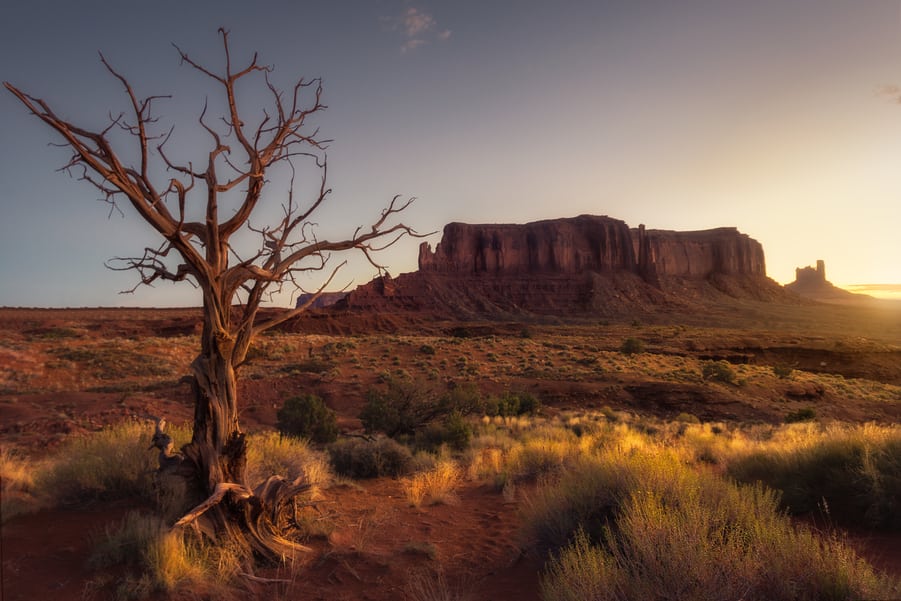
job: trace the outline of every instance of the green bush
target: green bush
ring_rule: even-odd
[[[775,376],[781,379],[786,379],[791,377],[793,373],[794,369],[790,366],[782,365],[774,365],[772,369]]]
[[[629,337],[624,340],[619,349],[620,353],[629,355],[636,354],[644,353],[644,343],[640,339],[633,337]]]
[[[680,412],[674,419],[674,421],[683,424],[700,424],[701,420],[696,416],[690,413],[684,412]]]
[[[786,423],[796,423],[815,420],[816,418],[816,410],[810,407],[806,407],[790,413],[786,415],[785,420]]]
[[[736,374],[730,363],[721,359],[720,361],[709,361],[704,363],[702,367],[702,375],[705,380],[715,381],[730,384],[736,384]]]
[[[385,476],[392,477],[402,476],[409,472],[413,457],[409,449],[405,446],[389,438],[381,437],[371,440],[366,440],[357,438],[341,440],[329,446],[328,450],[334,470],[341,475],[353,478],[373,478]]]
[[[473,432],[471,426],[460,412],[454,411],[449,414],[440,422],[430,424],[423,429],[417,432],[414,441],[415,446],[420,449],[436,453],[444,444],[457,451],[462,451],[469,447]]]
[[[277,414],[277,428],[283,433],[312,440],[319,443],[330,443],[337,439],[338,431],[335,413],[316,395],[307,394],[287,399]]]
[[[358,416],[367,432],[382,432],[391,437],[411,437],[419,430],[430,424],[439,423],[452,413],[456,412],[463,416],[482,410],[482,401],[478,389],[472,385],[457,385],[444,392],[440,392],[433,383],[426,381],[390,377],[386,378],[387,388],[383,390],[371,389],[367,396],[367,402]]]
[[[483,410],[486,415],[491,416],[507,416],[530,415],[539,413],[541,408],[541,401],[529,392],[507,392],[499,396],[493,396],[488,398],[484,401]]]

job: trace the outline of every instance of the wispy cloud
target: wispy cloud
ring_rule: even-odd
[[[438,23],[432,14],[423,9],[411,6],[407,8],[399,15],[384,20],[391,23],[392,29],[400,31],[404,38],[401,48],[401,52],[408,52],[434,41],[444,42],[451,38],[452,33],[450,29],[438,27]]]
[[[435,27],[435,19],[429,14],[421,10],[414,7],[408,8],[403,16],[403,25],[406,35],[410,38],[416,38],[427,33]]]

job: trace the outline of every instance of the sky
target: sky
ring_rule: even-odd
[[[263,0],[252,2],[193,0],[33,0],[4,6],[0,23],[0,78],[44,100],[71,121],[99,129],[125,106],[121,88],[99,62],[98,50],[131,81],[139,95],[172,95],[157,105],[162,124],[175,124],[175,149],[199,161],[210,151],[196,121],[212,88],[179,60],[174,44],[211,68],[222,68],[220,26],[229,30],[233,62],[245,63],[256,51],[282,88],[301,78],[322,77],[326,110],[314,119],[328,147],[330,200],[317,219],[324,235],[346,234],[374,220],[394,194],[418,199],[402,219],[421,232],[439,232],[447,222],[516,223],[586,214],[606,215],[655,229],[694,230],[733,225],[764,245],[768,275],[782,284],[793,280],[795,268],[825,260],[827,279],[840,286],[880,284],[872,293],[885,296],[901,290],[901,107],[888,91],[901,84],[901,2],[895,0],[575,0],[341,1]],[[127,205],[112,214],[95,189],[57,170],[69,160],[51,129],[32,116],[6,89],[0,92],[0,306],[183,306],[200,304],[199,292],[187,284],[163,283],[122,295],[136,283],[135,273],[110,271],[103,264],[114,256],[132,256],[159,241]],[[378,257],[392,275],[415,270],[419,240],[407,240]],[[363,284],[376,274],[372,267],[354,258],[335,280],[338,288]],[[276,207],[287,193],[275,178],[265,201]],[[260,112],[259,95],[246,91],[247,113]]]

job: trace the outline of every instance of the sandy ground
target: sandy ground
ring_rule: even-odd
[[[611,407],[667,417],[684,411],[706,419],[778,422],[787,411],[814,403],[821,416],[850,421],[899,422],[901,399],[843,398],[801,382],[754,383],[735,391],[653,380],[631,373],[597,373],[582,368],[587,354],[615,350],[625,336],[639,334],[662,357],[689,354],[771,362],[791,360],[798,367],[901,385],[901,368],[894,328],[868,328],[888,333],[887,339],[854,337],[852,326],[828,336],[781,330],[682,330],[668,326],[613,325],[605,328],[606,338],[587,328],[494,323],[474,328],[476,342],[464,340],[460,348],[445,341],[450,325],[414,321],[405,333],[396,319],[363,326],[352,350],[335,355],[336,366],[328,372],[312,373],[285,370],[305,358],[323,355],[337,339],[328,332],[361,328],[360,323],[339,324],[320,320],[306,329],[320,332],[300,339],[288,333],[269,339],[266,356],[248,366],[241,382],[242,424],[249,431],[272,429],[280,401],[298,391],[316,391],[337,413],[345,431],[360,427],[356,414],[380,373],[402,367],[453,371],[460,355],[469,358],[468,376],[489,392],[514,388],[536,392],[552,410]],[[329,536],[309,542],[314,551],[298,559],[304,567],[292,574],[280,569],[262,573],[272,578],[289,578],[290,584],[247,584],[249,598],[388,601],[407,598],[410,579],[442,577],[449,586],[468,593],[468,599],[537,599],[540,562],[521,538],[518,509],[526,490],[509,500],[490,486],[466,483],[452,503],[414,508],[405,500],[399,480],[382,479],[329,488],[319,506],[335,527]],[[192,358],[196,310],[16,310],[0,309],[0,443],[38,457],[56,448],[63,439],[123,420],[161,415],[173,422],[190,420],[192,410],[188,386],[178,381]],[[129,502],[47,510],[13,519],[2,526],[2,600],[81,599],[98,577],[86,565],[92,538],[133,508]],[[852,532],[849,539],[875,566],[901,576],[901,542],[895,534]],[[528,353],[557,362],[549,369],[504,370],[504,362],[526,361]],[[428,336],[445,338],[431,343],[454,353],[446,367],[420,351]],[[525,339],[520,333],[527,326],[532,333]]]

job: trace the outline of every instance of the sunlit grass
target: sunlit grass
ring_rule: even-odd
[[[582,599],[819,599],[880,598],[899,593],[898,583],[880,577],[838,539],[823,538],[796,526],[778,511],[778,494],[759,486],[736,486],[708,471],[693,469],[675,451],[654,447],[623,454],[606,449],[546,482],[531,496],[524,513],[527,531],[542,549],[558,550],[549,564],[541,586],[545,600]]]
[[[239,555],[231,551],[228,546],[216,545],[203,541],[191,530],[171,530],[160,517],[130,511],[118,524],[106,528],[102,535],[96,537],[89,563],[94,569],[103,570],[116,566],[123,566],[127,573],[116,581],[116,596],[120,599],[139,599],[158,594],[170,595],[179,592],[203,593],[222,599],[230,598],[234,592],[229,589],[241,567]],[[94,585],[103,585],[102,579]]]
[[[22,454],[5,449],[0,449],[0,481],[3,485],[0,489],[0,514],[4,523],[15,516],[29,511],[38,505],[34,495],[36,465]]]
[[[838,522],[900,530],[901,523],[901,428],[870,424],[821,426],[814,424],[795,424],[777,429],[771,438],[749,447],[728,460],[728,473],[738,480],[748,482],[761,481],[782,491],[784,505],[794,513],[804,513],[819,509]]]
[[[316,489],[325,488],[332,482],[333,476],[328,456],[324,453],[313,449],[307,441],[273,432],[251,435],[248,439],[247,468],[247,479],[252,488],[272,475],[281,475],[291,481],[302,475],[304,481],[310,484]]]
[[[157,452],[148,450],[154,429],[150,421],[128,421],[87,435],[70,438],[63,445],[60,450],[45,462],[36,477],[36,489],[48,504],[54,505],[59,504],[84,503],[92,500],[135,497],[153,498],[153,474],[157,468]],[[171,426],[166,430],[177,441],[187,439],[189,435],[184,427]]]
[[[442,460],[437,463],[433,469],[415,474],[404,481],[404,489],[407,499],[413,507],[418,507],[427,504],[452,503],[456,501],[456,491],[462,481],[462,472],[455,462],[451,460]]]

